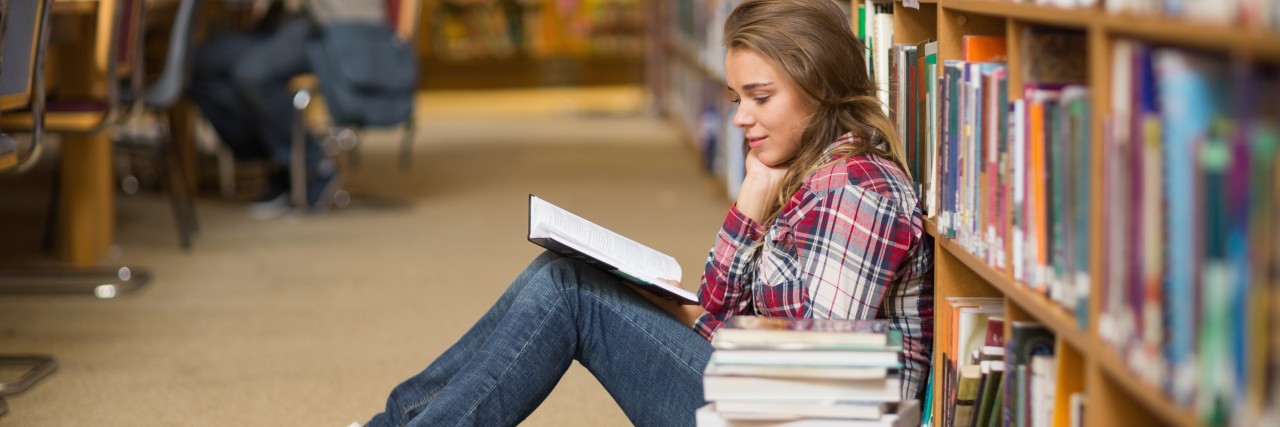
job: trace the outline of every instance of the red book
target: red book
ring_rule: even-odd
[[[1008,45],[1006,37],[1002,36],[967,35],[962,38],[962,59],[971,62],[1008,62]]]

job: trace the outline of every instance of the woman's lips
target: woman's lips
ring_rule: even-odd
[[[759,137],[747,137],[748,146],[753,149],[759,147],[762,143],[767,137],[763,136]]]

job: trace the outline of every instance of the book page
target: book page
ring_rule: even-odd
[[[622,273],[647,283],[675,289],[676,287],[660,281],[666,279],[677,281],[681,280],[681,270],[674,258],[625,237],[571,213],[535,196],[530,197],[530,239],[549,238],[616,268]]]

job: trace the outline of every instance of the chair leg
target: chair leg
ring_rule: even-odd
[[[168,117],[168,124],[163,126],[159,133],[160,139],[158,147],[160,157],[164,165],[164,174],[169,192],[169,198],[179,237],[181,247],[185,250],[190,250],[191,246],[192,235],[197,229],[194,206],[189,189],[184,165],[179,152],[174,146],[176,142],[169,131],[172,125],[172,117]],[[158,113],[168,116],[166,111]]]
[[[42,246],[45,253],[53,253],[55,250],[55,242],[58,225],[60,205],[61,181],[61,162],[55,162],[50,183],[49,198],[47,205],[47,211],[45,216],[44,231],[42,242]]]
[[[2,416],[7,413],[8,407],[8,403],[6,399],[4,397],[0,396],[0,416]]]
[[[348,150],[347,149],[348,155],[348,164],[354,169],[359,167],[361,163],[361,150],[358,145]]]
[[[360,166],[362,156],[359,143],[361,127],[357,126],[338,126],[329,128],[329,135],[325,141],[325,153],[330,156],[335,157],[340,153],[346,153],[347,160],[346,164],[353,169]]]
[[[401,172],[408,172],[411,168],[412,145],[416,137],[415,126],[416,121],[412,113],[406,123],[403,137],[400,146],[399,161]]]
[[[294,105],[292,143],[290,165],[292,200],[295,207],[303,209],[307,209],[306,184],[306,132],[304,120],[305,110],[311,101],[311,92],[307,89],[300,89],[295,94],[293,100]]]
[[[0,366],[7,367],[29,367],[26,371],[16,379],[8,382],[0,383],[0,399],[4,396],[19,393],[27,389],[55,370],[58,365],[56,360],[53,356],[37,354],[6,354],[0,356]],[[6,408],[0,408],[2,414]]]

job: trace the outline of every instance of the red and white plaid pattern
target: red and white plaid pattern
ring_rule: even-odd
[[[921,211],[910,179],[891,161],[872,154],[842,159],[810,175],[782,209],[777,221],[767,227],[746,217],[732,206],[711,249],[699,292],[701,303],[708,312],[695,323],[695,329],[709,339],[730,316],[741,314],[791,318],[888,319],[892,328],[902,332],[904,340],[903,398],[919,398],[928,372],[932,345],[933,243],[924,230]],[[861,143],[850,134],[846,134],[830,146]]]

